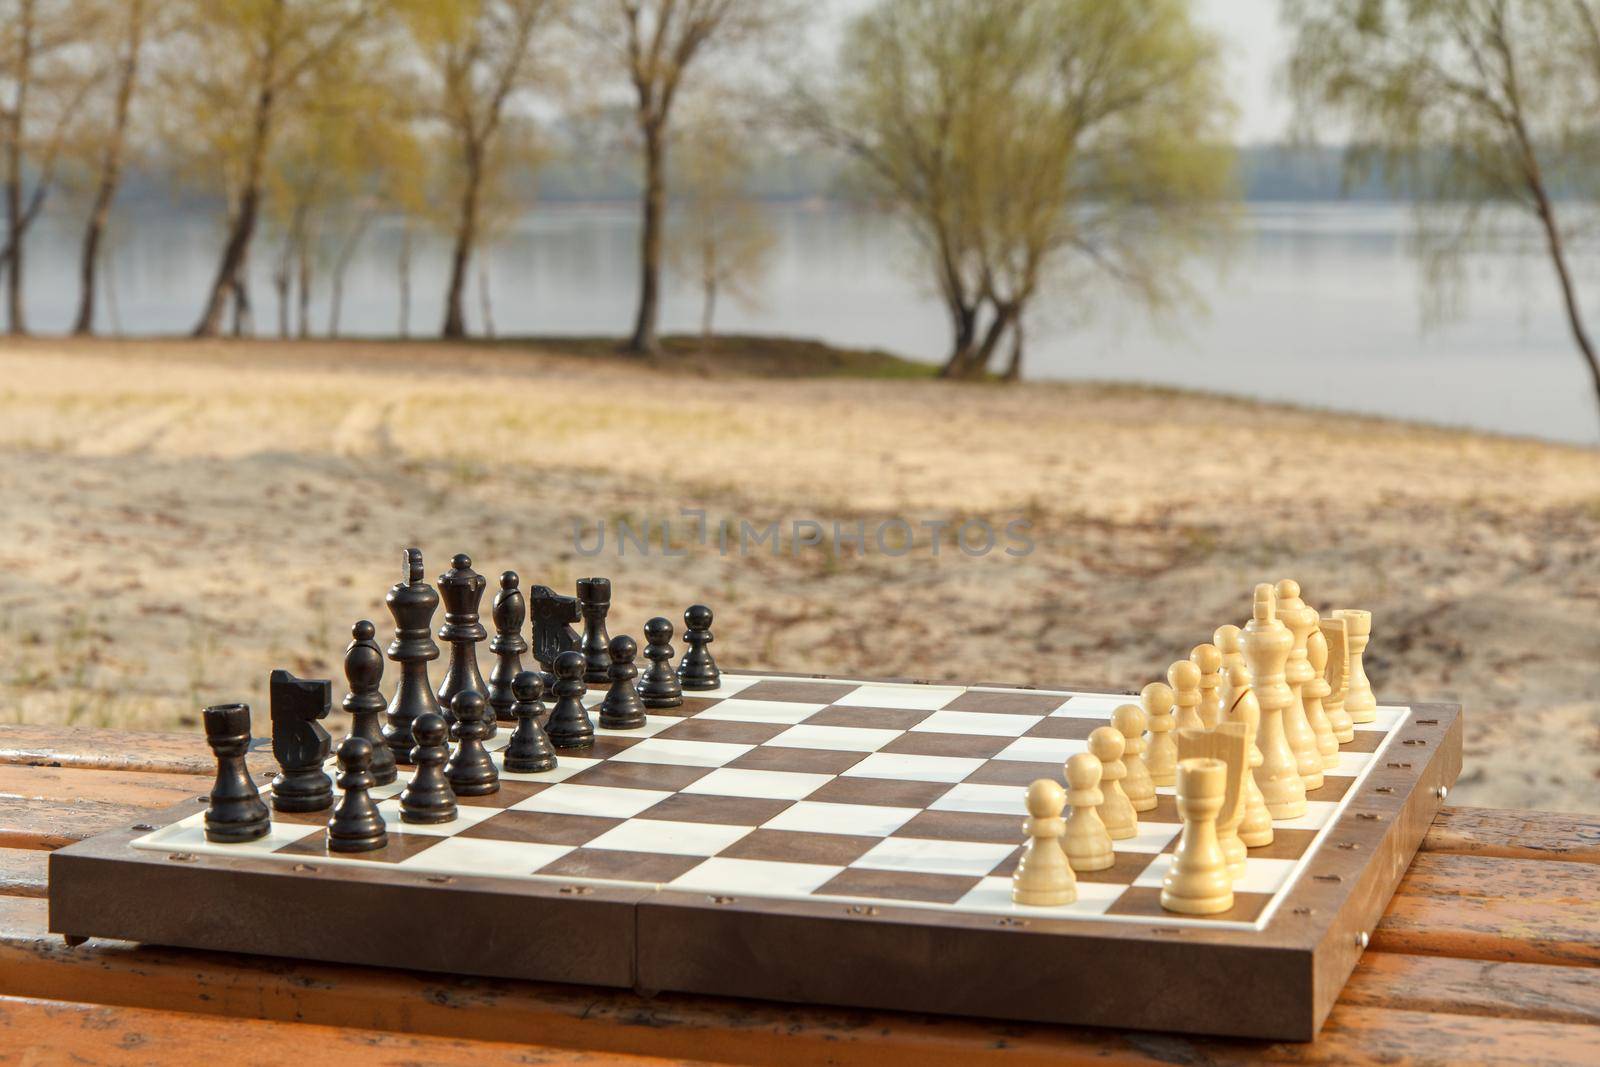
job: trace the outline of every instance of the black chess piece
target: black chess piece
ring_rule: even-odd
[[[645,623],[644,632],[647,643],[643,653],[650,664],[642,673],[637,690],[646,709],[666,709],[682,706],[684,693],[672,664],[674,651],[670,643],[673,635],[673,624],[666,617],[655,617]]]
[[[298,679],[284,669],[271,671],[269,693],[273,751],[280,767],[271,784],[273,809],[286,812],[309,812],[325,810],[333,803],[332,782],[323,768],[330,752],[331,738],[319,721],[327,716],[331,708],[331,683],[327,680]]]
[[[509,569],[500,576],[501,589],[495,596],[492,612],[496,633],[489,646],[496,659],[488,679],[487,703],[499,721],[512,721],[515,699],[511,687],[513,679],[522,669],[521,657],[529,647],[521,632],[526,616],[526,604],[519,587],[519,574]]]
[[[584,624],[581,649],[585,659],[584,682],[590,685],[603,684],[609,682],[610,655],[606,619],[611,599],[611,584],[609,579],[596,577],[577,580],[577,597]]]
[[[688,646],[678,666],[678,677],[683,690],[700,691],[716,689],[720,683],[720,672],[711,653],[707,647],[714,639],[710,629],[713,621],[713,611],[707,606],[696,604],[685,610],[685,641]]]
[[[367,739],[351,735],[342,740],[337,753],[338,764],[341,772],[338,783],[343,793],[329,820],[327,835],[327,847],[330,852],[364,852],[383,848],[387,843],[387,834],[382,816],[367,791],[375,785],[370,769],[374,746]]]
[[[485,701],[478,691],[467,689],[456,693],[451,705],[454,721],[451,735],[457,742],[456,749],[446,765],[445,774],[456,796],[479,796],[493,794],[499,790],[498,772],[490,754],[483,743],[489,725],[484,718]]]
[[[514,711],[517,723],[503,755],[504,770],[511,773],[540,773],[557,767],[557,756],[549,739],[539,720],[544,710],[541,700],[543,684],[538,671],[521,671],[512,680],[512,690],[515,697]]]
[[[343,666],[349,689],[341,704],[342,708],[352,716],[350,734],[366,738],[374,747],[371,770],[375,783],[381,785],[392,783],[397,777],[395,758],[384,739],[379,719],[388,704],[379,689],[385,661],[382,650],[376,641],[374,624],[368,620],[360,620],[352,628],[352,641],[346,648]]]
[[[250,707],[245,704],[229,704],[203,708],[202,715],[207,742],[218,760],[217,771],[204,820],[206,840],[217,843],[237,843],[255,840],[267,835],[270,828],[270,813],[248,771],[245,758],[251,739]]]
[[[447,741],[448,731],[444,718],[431,712],[418,717],[413,726],[415,744],[410,758],[417,768],[400,796],[401,820],[416,824],[433,824],[453,821],[457,816],[457,805],[454,791],[443,769],[450,753]]]
[[[431,635],[431,621],[439,601],[438,593],[424,580],[424,565],[421,550],[412,547],[406,551],[404,578],[387,593],[386,604],[396,623],[394,638],[386,649],[388,657],[401,665],[401,677],[388,707],[383,735],[396,764],[408,764],[413,743],[412,725],[421,714],[443,714],[428,677],[428,663],[441,655]]]
[[[473,569],[470,557],[463,553],[453,557],[451,570],[438,577],[438,586],[445,608],[444,622],[438,631],[437,637],[450,645],[450,661],[436,694],[441,707],[452,708],[454,695],[467,689],[483,694],[489,692],[478,666],[476,645],[487,638],[487,631],[481,624],[479,611],[486,584],[485,578]],[[485,706],[487,728],[485,738],[494,737],[498,730],[493,712]]]
[[[641,728],[646,722],[646,709],[634,685],[639,672],[634,663],[637,650],[636,641],[629,635],[619,635],[611,639],[608,649],[611,665],[609,669],[610,687],[601,704],[599,724],[602,728],[613,730],[627,730]]]
[[[549,715],[546,732],[555,749],[573,749],[591,746],[594,740],[594,725],[581,699],[588,692],[584,677],[586,661],[582,652],[566,650],[557,656],[554,664],[556,701]]]
[[[559,594],[547,586],[535,584],[530,590],[531,604],[533,655],[547,673],[552,667],[555,657],[564,651],[581,649],[581,639],[572,626],[582,617],[576,598]],[[546,691],[551,692],[551,684],[547,684]]]

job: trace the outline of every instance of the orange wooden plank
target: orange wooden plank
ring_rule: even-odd
[[[1446,807],[1437,816],[1422,845],[1422,850],[1506,858],[1555,860],[1600,863],[1600,816],[1548,812]]]
[[[0,764],[0,798],[32,800],[67,800],[118,804],[156,809],[168,807],[209,790],[211,780],[187,774],[153,772],[81,769]]]
[[[1590,966],[1600,965],[1600,865],[1431,853],[1418,855],[1373,936],[1373,947],[1384,951],[1530,963]]]
[[[1393,1008],[1434,1013],[1478,1015],[1600,1026],[1600,976],[1586,968],[1411,955],[1371,950],[1365,954],[1342,993],[1340,1003],[1356,1007]]]
[[[89,801],[81,803],[64,800],[48,801],[0,798],[0,848],[37,849],[52,850],[117,827],[135,825],[149,815],[152,809],[134,805]]]
[[[73,767],[105,770],[146,771],[210,776],[216,767],[198,727],[190,734],[175,732],[145,732],[35,725],[0,725],[0,764]],[[253,773],[263,773],[275,767],[265,739],[256,739],[257,747],[248,758]]]
[[[1525,965],[1484,989],[1460,1011],[1452,1010],[1448,991],[1470,982],[1458,960],[1409,957],[1410,966],[1396,968],[1392,961],[1409,959],[1369,953],[1357,973],[1358,999],[1337,1008],[1322,1037],[1310,1047],[1243,1042],[762,1003],[674,994],[645,999],[624,991],[480,979],[138,946],[95,939],[72,950],[44,930],[44,901],[0,898],[0,992],[54,999],[69,998],[136,1007],[163,1007],[195,1012],[509,1041],[531,1035],[556,1046],[746,1063],[884,1066],[885,1060],[913,1060],[925,1067],[953,1067],[996,1058],[1022,1064],[1107,1060],[1126,1063],[1185,1062],[1408,1062],[1435,1041],[1461,1055],[1465,1046],[1448,1034],[1463,1027],[1482,1043],[1458,1062],[1523,1056],[1528,1023],[1568,1027],[1534,1049],[1556,1060],[1581,1046],[1576,1031],[1600,1041],[1600,1014],[1593,991],[1577,990],[1576,1007],[1559,1016],[1551,1001],[1564,995],[1574,969]],[[1363,976],[1375,959],[1383,970]]]
[[[0,896],[46,897],[48,852],[34,849],[0,848]]]
[[[420,1063],[584,1065],[617,1062],[643,1066],[691,1062],[585,1052],[526,1044],[476,1041],[244,1018],[225,1019],[179,1012],[0,996],[0,1064],[38,1064],[119,1065],[160,1063],[169,1067],[213,1067],[217,1064],[266,1065],[277,1067],[294,1060],[316,1063],[346,1062],[371,1067],[408,1067]]]

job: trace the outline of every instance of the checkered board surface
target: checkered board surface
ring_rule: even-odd
[[[491,796],[461,799],[458,819],[436,827],[402,823],[397,798],[406,778],[373,790],[390,834],[385,849],[359,854],[328,853],[325,838],[326,814],[274,815],[270,835],[249,844],[219,845],[206,842],[200,813],[133,840],[134,848],[380,867],[388,865],[418,871],[784,899],[813,899],[963,912],[1261,929],[1344,810],[1349,797],[1410,713],[1406,707],[1379,707],[1376,722],[1359,725],[1302,818],[1276,822],[1274,843],[1251,851],[1232,911],[1214,917],[1180,917],[1160,910],[1158,893],[1181,830],[1171,788],[1160,787],[1157,808],[1140,814],[1138,837],[1115,842],[1116,863],[1106,871],[1079,874],[1075,904],[1035,909],[1010,902],[1010,877],[1022,851],[1025,788],[1036,777],[1060,778],[1062,765],[1128,696],[1077,692],[808,679],[725,673],[719,690],[687,697],[681,708],[651,713],[644,728],[625,732],[598,730],[594,749],[560,754],[557,769],[536,775],[502,773],[501,789]],[[504,726],[488,746],[499,753],[510,737]]]

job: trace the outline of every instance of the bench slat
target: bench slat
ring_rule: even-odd
[[[246,1018],[225,1019],[181,1012],[0,996],[0,1046],[20,1054],[23,1062],[70,1062],[84,1065],[142,1063],[212,1067],[221,1063],[348,1062],[362,1065],[404,1067],[420,1063],[521,1064],[591,1064],[614,1061],[642,1065],[668,1062],[653,1058],[609,1055],[515,1043],[486,1042]]]
[[[48,851],[34,849],[0,848],[0,896],[34,897],[41,898],[47,896],[47,873]]]
[[[970,1063],[997,1049],[1017,1063],[1058,1063],[1103,1056],[1113,1062],[1148,1063],[1176,1053],[1182,1062],[1248,1062],[1261,1058],[1311,1062],[1383,1062],[1463,1046],[1448,1033],[1463,1028],[1478,1042],[1468,1060],[1576,1056],[1581,1041],[1600,1038],[1600,1029],[1578,1024],[1600,1020],[1597,992],[1572,983],[1587,971],[1522,965],[1477,989],[1458,1011],[1450,991],[1473,982],[1460,961],[1368,953],[1352,983],[1360,999],[1339,1007],[1314,1047],[1262,1044],[829,1008],[801,1007],[667,994],[647,1000],[625,991],[482,979],[139,946],[95,939],[72,950],[44,930],[44,901],[0,898],[0,992],[57,999],[71,996],[136,1007],[159,1006],[226,1016],[244,1016],[509,1041],[532,1035],[556,1045],[753,1063],[848,1064],[881,1067],[888,1054],[934,1065]],[[1525,1023],[1567,1027],[1524,1049]]]
[[[1437,816],[1421,847],[1425,851],[1471,854],[1491,857],[1600,863],[1600,816],[1536,811],[1445,807]]]
[[[65,800],[109,803],[158,809],[171,806],[187,798],[210,790],[211,780],[180,773],[81,769],[0,764],[0,799],[40,800],[44,801]]]
[[[101,770],[142,771],[210,776],[215,772],[215,761],[205,745],[201,731],[197,727],[192,733],[133,731],[42,725],[14,724],[0,726],[0,764],[70,767]],[[247,761],[253,773],[263,773],[276,767],[265,738],[257,738]]]
[[[136,824],[148,816],[153,809],[141,806],[95,801],[76,802],[59,800],[47,801],[0,798],[0,848],[53,850],[114,828]]]

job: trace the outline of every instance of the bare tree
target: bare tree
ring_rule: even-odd
[[[25,246],[27,233],[39,215],[58,176],[58,168],[95,77],[67,54],[72,46],[83,40],[88,31],[84,12],[66,0],[7,0],[0,9],[0,85],[9,89],[9,97],[0,102],[0,154],[3,158],[7,238],[0,252],[0,271],[5,274],[8,329],[13,335],[27,333],[24,299]]]
[[[1356,147],[1349,160],[1357,173],[1380,169],[1419,203],[1435,206],[1430,223],[1452,214],[1457,225],[1441,234],[1419,225],[1419,234],[1434,278],[1446,277],[1476,232],[1495,223],[1492,207],[1509,207],[1536,223],[1561,296],[1567,326],[1600,405],[1600,360],[1586,324],[1569,257],[1569,240],[1576,228],[1565,221],[1562,193],[1578,197],[1592,206],[1600,191],[1600,143],[1593,121],[1600,104],[1600,4],[1584,0],[1284,0],[1285,16],[1297,35],[1289,73],[1302,121],[1329,114],[1350,122]]]
[[[633,93],[635,121],[641,141],[643,183],[639,299],[633,328],[625,350],[639,354],[655,354],[659,349],[658,332],[669,132],[673,110],[692,67],[715,48],[729,51],[763,41],[793,21],[796,10],[783,0],[597,0],[585,10],[585,27],[621,65]]]
[[[453,206],[453,243],[442,333],[447,339],[466,336],[465,297],[471,260],[485,228],[486,198],[510,159],[513,146],[506,143],[513,100],[535,84],[536,67],[533,47],[536,36],[553,25],[563,10],[562,0],[422,0],[406,7],[408,28],[431,73],[431,88],[427,89],[425,109],[442,124],[450,155],[448,197]]]
[[[98,271],[101,247],[113,203],[121,183],[125,164],[133,100],[143,69],[145,44],[152,16],[148,0],[126,0],[123,5],[110,5],[109,15],[120,10],[120,22],[114,17],[110,19],[115,49],[120,53],[116,58],[113,96],[107,123],[101,131],[95,188],[85,228],[80,257],[80,298],[72,333],[81,336],[92,334],[94,327]]]

